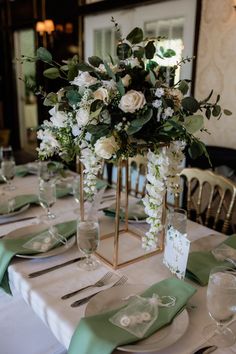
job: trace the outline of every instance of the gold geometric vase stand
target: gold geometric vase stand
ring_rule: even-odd
[[[164,234],[165,226],[159,236],[159,243],[157,248],[151,251],[146,251],[142,249],[142,237],[146,231],[138,224],[129,224],[128,219],[129,195],[129,169],[128,160],[119,160],[117,168],[116,201],[115,218],[113,218],[106,216],[99,218],[101,229],[100,243],[97,251],[95,252],[96,256],[106,264],[114,269],[118,269],[139,261],[143,260],[164,251]],[[80,191],[81,203],[81,218],[84,219],[84,207],[83,182],[83,178],[81,178],[81,187]],[[123,222],[120,220],[121,198],[124,204],[125,217]],[[125,182],[124,191],[122,191],[122,173],[125,169]],[[163,209],[163,224],[165,220],[165,213]],[[81,166],[81,177],[83,174]]]

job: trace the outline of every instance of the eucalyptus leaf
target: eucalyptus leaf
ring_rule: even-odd
[[[134,50],[133,52],[133,56],[139,58],[137,59],[142,59],[144,55],[145,51],[145,49],[143,47],[139,46],[138,49]]]
[[[156,48],[154,44],[154,41],[149,41],[145,47],[145,55],[147,59],[153,59],[154,56],[156,51]]]
[[[90,118],[93,119],[97,117],[98,117],[101,112],[103,107],[98,108],[96,111],[90,113]]]
[[[104,136],[108,135],[110,131],[109,126],[110,125],[102,124],[95,125],[91,124],[86,127],[88,132],[95,136],[96,136],[97,139],[96,140],[101,137]]]
[[[125,88],[122,81],[120,77],[119,78],[119,79],[117,83],[117,87],[121,96],[123,96],[125,93]]]
[[[136,27],[127,35],[126,39],[132,44],[137,44],[143,41],[143,30],[141,28],[137,27]]]
[[[152,118],[153,111],[150,107],[143,115],[142,117],[135,119],[131,121],[131,126],[134,127],[141,127],[145,124]]]
[[[150,80],[153,86],[155,86],[156,82],[156,77],[153,71],[151,70],[149,71],[150,79]]]
[[[58,102],[57,95],[57,94],[52,92],[48,94],[44,100],[43,104],[46,106],[55,106],[57,103]]]
[[[126,132],[127,132],[128,135],[132,135],[139,131],[140,129],[141,131],[142,126],[132,126],[130,125]]]
[[[120,60],[122,60],[126,59],[130,57],[132,53],[132,50],[130,46],[126,43],[120,43],[122,44],[118,44],[117,49],[117,55]]]
[[[72,63],[68,66],[69,68],[67,76],[68,81],[73,81],[76,76],[78,75],[78,64],[72,64]]]
[[[52,61],[52,56],[50,52],[45,48],[43,47],[39,47],[36,52],[36,55],[37,59],[41,60],[47,63],[51,63]]]
[[[50,79],[58,79],[56,78],[60,77],[60,73],[58,68],[52,67],[54,68],[49,68],[45,70],[44,69],[43,75],[46,77]]]
[[[92,56],[88,58],[88,62],[93,66],[95,67],[99,67],[100,64],[103,64],[103,60],[97,56]]]
[[[112,71],[110,67],[106,61],[104,61],[104,65],[108,75],[115,81],[116,81],[116,77],[114,73]]]
[[[198,110],[200,106],[198,102],[195,98],[191,97],[185,97],[184,99],[183,97],[182,104],[183,108],[188,111],[192,113],[194,113]]]
[[[215,105],[212,110],[212,115],[215,117],[219,116],[221,112],[221,107],[219,105]]]
[[[68,98],[69,103],[71,107],[75,106],[79,103],[81,99],[81,95],[79,94],[77,90],[70,90],[66,93],[66,97]]]
[[[187,94],[189,87],[188,83],[184,80],[182,80],[179,85],[178,88],[182,93],[183,95]]]
[[[69,70],[69,66],[67,65],[62,65],[60,68],[60,70],[67,71]]]
[[[165,58],[169,58],[172,57],[176,55],[176,52],[175,51],[171,49],[167,49],[163,54],[164,59]]]
[[[93,67],[88,64],[84,62],[80,62],[77,66],[80,71],[87,72],[94,72],[95,70]]]
[[[188,150],[189,154],[192,159],[195,159],[203,154],[206,150],[205,146],[204,145],[204,144],[199,141],[197,141],[195,140],[190,146]]]
[[[195,133],[204,127],[204,119],[202,115],[193,115],[185,118],[184,126],[188,133],[193,134]]]
[[[230,110],[226,109],[223,110],[223,111],[225,115],[229,116],[233,114],[232,113]]]
[[[211,110],[208,106],[206,110],[206,115],[207,119],[210,119],[211,117]]]

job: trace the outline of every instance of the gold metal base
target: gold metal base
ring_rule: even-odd
[[[106,264],[115,270],[148,258],[162,252],[164,243],[164,231],[160,236],[160,246],[153,251],[144,251],[141,246],[141,241],[142,231],[124,230],[119,230],[119,242],[116,247],[119,248],[119,252],[117,256],[112,252],[117,250],[115,247],[113,251],[115,236],[114,232],[101,236],[100,241],[100,245],[99,249],[95,252],[96,256]],[[104,240],[107,244],[104,248]],[[109,255],[111,256],[109,259]]]

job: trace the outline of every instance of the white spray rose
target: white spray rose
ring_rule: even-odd
[[[146,101],[145,97],[142,92],[134,90],[130,90],[123,96],[122,97],[118,106],[123,112],[130,113],[134,113],[135,111],[140,109],[143,108],[146,103]]]
[[[66,126],[67,114],[65,112],[61,111],[57,111],[55,107],[54,107],[48,112],[51,114],[50,121],[52,122],[53,126],[60,128],[64,128]]]
[[[99,88],[95,91],[94,90],[94,95],[95,99],[102,100],[106,105],[108,104],[109,96],[108,92],[106,88],[101,87]]]
[[[106,159],[110,159],[114,153],[116,153],[119,148],[119,146],[116,141],[113,135],[110,137],[103,137],[97,140],[97,141],[95,144],[95,153],[100,157]]]
[[[96,83],[97,81],[97,79],[92,76],[87,72],[80,72],[78,76],[74,78],[74,80],[70,82],[73,85],[79,86],[83,86],[87,87]]]
[[[120,71],[119,67],[116,65],[111,64],[113,63],[108,63],[108,65],[113,73],[118,73],[116,72]],[[100,64],[98,67],[98,71],[102,72],[100,73],[105,73],[107,72],[106,68],[104,64]]]
[[[124,87],[128,87],[131,81],[131,76],[128,74],[125,75],[125,76],[121,78],[122,82],[124,86]]]
[[[88,110],[84,109],[85,108],[81,108],[77,111],[76,116],[77,123],[79,127],[84,126],[89,122],[89,118],[90,119]]]

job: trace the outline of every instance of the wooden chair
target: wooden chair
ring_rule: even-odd
[[[188,191],[184,195],[184,205],[186,208],[188,213],[188,217],[198,222],[211,228],[216,229],[226,234],[232,232],[231,224],[233,211],[236,197],[236,186],[234,182],[209,170],[203,170],[196,168],[184,168],[180,175],[185,179],[184,192]]]
[[[129,188],[130,194],[135,196],[141,198],[145,196],[146,185],[147,181],[146,182],[147,166],[147,159],[146,157],[141,155],[136,155],[138,156],[129,158]]]

